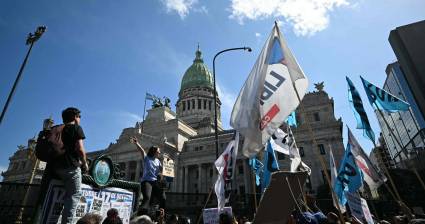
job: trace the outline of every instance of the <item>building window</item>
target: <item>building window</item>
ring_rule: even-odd
[[[185,111],[186,107],[186,102],[184,101],[182,101],[182,110]]]
[[[195,109],[195,99],[192,99],[192,109]]]
[[[204,108],[206,111],[207,107],[207,100],[204,100]]]
[[[136,169],[137,165],[137,161],[130,161],[129,165],[129,169],[132,171]]]
[[[239,165],[238,168],[239,174],[243,174],[244,172],[243,165]]]
[[[199,146],[199,150],[203,150],[203,146]]]
[[[190,110],[190,100],[188,100],[187,103],[187,110]]]
[[[285,154],[278,152],[277,151],[278,160],[284,160],[285,158]]]
[[[202,100],[200,99],[198,99],[198,109],[202,109]]]
[[[198,170],[196,170],[195,177],[197,180],[199,178],[199,174]]]
[[[22,164],[22,169],[25,169],[26,165],[26,161],[23,161]]]
[[[314,114],[314,120],[316,121],[320,121],[320,117],[318,112],[317,112],[315,113]]]
[[[211,110],[211,104],[212,104],[210,100],[209,102],[209,110]]]
[[[245,187],[243,186],[239,186],[239,194],[243,195],[244,193],[245,195]]]
[[[299,147],[299,152],[301,157],[304,157],[305,155],[304,148],[303,147]]]
[[[319,144],[318,146],[320,153],[320,154],[325,155],[326,154],[325,149],[323,144]]]
[[[212,177],[213,177],[213,169],[210,169],[209,172],[209,176]]]

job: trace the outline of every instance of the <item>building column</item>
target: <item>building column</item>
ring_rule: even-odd
[[[202,164],[198,164],[198,175],[199,173],[198,178],[198,192],[201,193],[202,175],[201,176],[202,172]]]
[[[180,163],[177,167],[178,167],[177,174],[178,175],[174,178],[174,182],[175,181],[177,186],[176,188],[176,192],[183,192],[183,184],[184,178],[183,174],[184,170],[184,167],[180,167]]]
[[[247,160],[245,159],[240,160],[242,161],[243,165],[244,175],[243,175],[244,177],[245,193],[249,193],[250,192],[249,190],[251,189],[251,185],[249,179],[250,173],[250,169],[248,169],[247,164]]]
[[[126,163],[125,175],[125,179],[131,181],[129,178],[130,178],[129,171],[130,162],[126,162],[125,165]]]
[[[189,171],[188,166],[184,166],[184,193],[188,193],[188,173]]]

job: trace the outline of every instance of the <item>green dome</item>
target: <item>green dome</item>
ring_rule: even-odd
[[[198,45],[198,48],[196,52],[196,56],[194,60],[192,65],[187,69],[182,79],[180,92],[188,88],[197,87],[206,87],[213,88],[213,80],[212,75],[205,64],[203,63],[202,54]]]

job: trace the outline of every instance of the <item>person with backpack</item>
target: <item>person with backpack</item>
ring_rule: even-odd
[[[81,196],[82,170],[87,173],[88,167],[83,141],[85,139],[85,135],[80,125],[81,117],[81,112],[77,108],[69,107],[62,111],[63,124],[54,126],[47,130],[41,132],[37,141],[36,152],[37,158],[47,163],[45,173],[48,174],[43,176],[42,184],[48,184],[52,178],[60,178],[63,182],[65,191],[64,202],[64,207],[62,211],[62,224],[72,223],[76,208]],[[43,180],[46,176],[47,180]]]

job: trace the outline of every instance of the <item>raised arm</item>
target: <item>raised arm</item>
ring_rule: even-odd
[[[141,153],[144,158],[146,156],[146,152],[143,148],[138,141],[136,137],[130,137],[130,142],[131,142],[136,145],[137,148]]]

